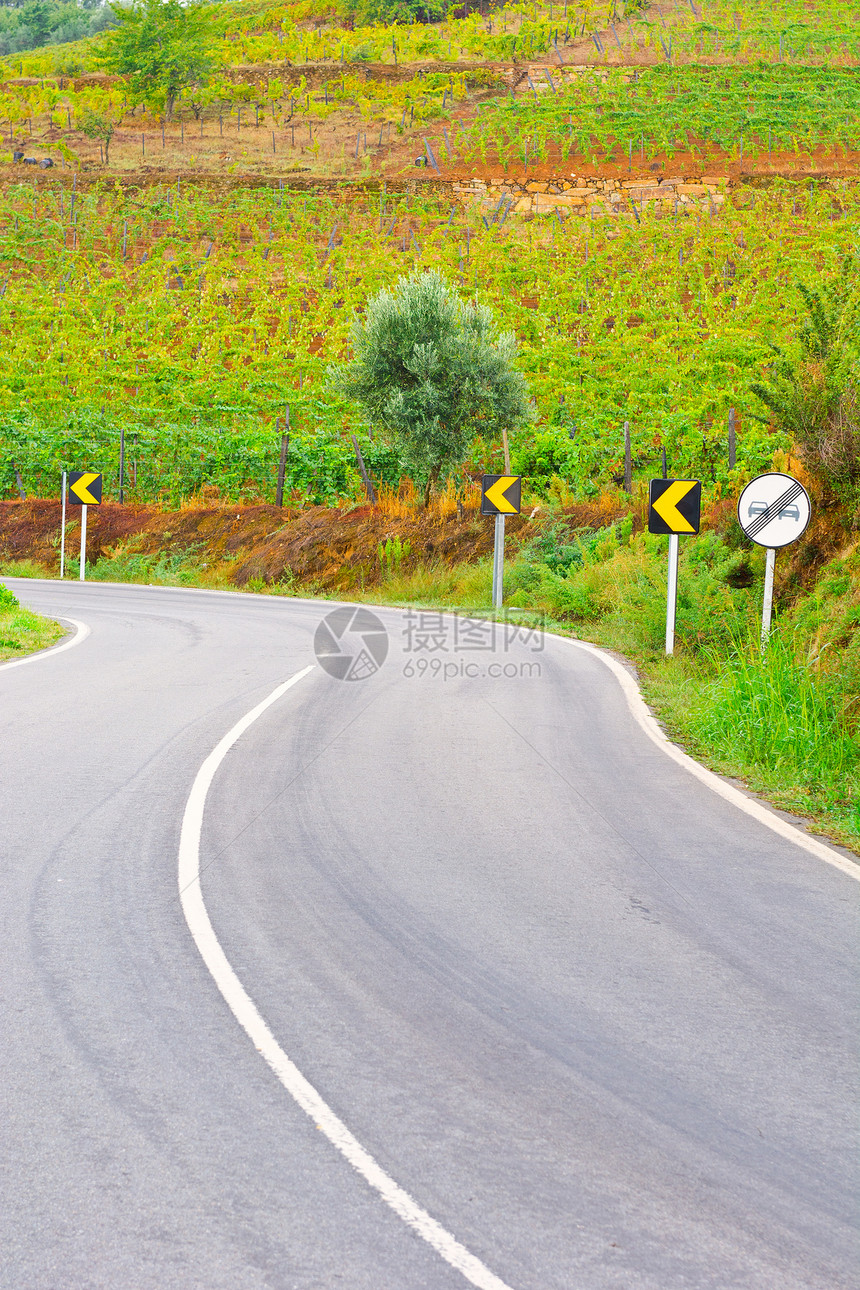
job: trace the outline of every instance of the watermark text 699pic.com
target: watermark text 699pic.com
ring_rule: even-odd
[[[511,652],[534,654],[543,652],[545,643],[542,625],[524,625],[505,618],[478,618],[438,611],[409,610],[404,614],[403,653],[408,655],[401,672],[406,679],[428,677],[445,681],[478,678],[505,679],[541,677],[541,664],[535,660],[510,657]],[[499,660],[499,653],[509,656]]]

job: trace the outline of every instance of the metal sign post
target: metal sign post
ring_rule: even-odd
[[[505,536],[505,515],[497,514],[495,520],[493,568],[492,597],[494,608],[500,608],[503,600],[504,540]]]
[[[505,517],[508,514],[519,514],[521,507],[521,489],[522,477],[509,475],[483,475],[482,482],[481,514],[487,516],[495,516],[492,594],[494,608],[501,608],[503,600],[503,579],[504,557]]]
[[[761,650],[765,652],[771,628],[776,550],[798,539],[806,529],[811,516],[811,503],[805,488],[792,477],[777,471],[756,477],[745,487],[738,501],[738,521],[743,531],[753,542],[766,548],[766,560],[761,633]]]
[[[666,619],[665,652],[667,656],[673,655],[677,599],[678,566],[679,544],[677,534],[670,534],[669,540],[667,591],[667,612]]]
[[[769,546],[766,550],[766,560],[761,633],[761,649],[765,650],[770,633],[771,625],[775,560],[776,550]]]
[[[60,579],[64,579],[65,551],[66,509],[67,499],[66,495],[67,481],[67,472],[62,473],[62,502],[61,525],[60,573]]]
[[[649,481],[649,504],[648,529],[651,533],[669,535],[665,652],[667,656],[673,656],[677,605],[679,534],[694,534],[699,532],[701,505],[701,482],[696,480],[680,480],[661,479]]]
[[[83,504],[82,508],[81,531],[80,553],[79,570],[79,581],[85,581],[86,553],[87,515],[87,504]]]

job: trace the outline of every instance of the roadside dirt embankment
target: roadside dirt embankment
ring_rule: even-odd
[[[407,570],[420,561],[452,565],[486,556],[493,547],[493,522],[469,507],[449,515],[415,510],[399,514],[366,505],[350,508],[320,506],[298,509],[268,505],[199,505],[168,512],[148,505],[107,503],[88,512],[87,556],[90,567],[102,557],[116,561],[117,576],[132,572],[141,557],[159,557],[176,565],[194,565],[203,581],[226,581],[238,587],[295,583],[321,591],[343,591],[376,583],[392,560],[379,550],[399,539],[398,567]],[[0,560],[30,560],[53,573],[59,569],[60,504],[57,500],[0,501]],[[80,515],[71,509],[67,529],[67,557],[76,555]],[[528,521],[524,515],[509,518],[508,531],[513,549]]]

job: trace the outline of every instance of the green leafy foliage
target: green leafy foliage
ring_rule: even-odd
[[[401,63],[418,59],[523,61],[568,44],[589,32],[605,33],[595,46],[595,61],[599,64],[641,62],[643,57],[668,63],[714,61],[831,66],[851,64],[860,53],[860,25],[838,0],[748,0],[741,13],[730,0],[709,4],[705,15],[698,6],[654,11],[644,4],[594,6],[589,0],[564,5],[507,3],[487,15],[449,6],[444,21],[429,24],[423,16],[436,14],[436,0],[366,0],[368,7],[359,18],[353,7],[355,0],[235,0],[210,6],[227,61],[266,63],[288,58],[293,64],[331,60]],[[79,11],[70,3],[56,11],[71,10],[71,21],[54,19],[45,38],[39,23],[13,24],[9,51],[22,51],[47,41],[74,40],[85,32]],[[83,42],[64,50],[19,57],[19,74],[46,75],[74,61],[79,71],[91,65],[91,49]],[[93,23],[112,19],[106,7],[93,16]]]
[[[531,419],[524,380],[514,365],[517,346],[511,333],[500,333],[487,306],[463,303],[439,271],[415,271],[390,290],[383,290],[368,301],[365,316],[353,327],[352,338],[355,360],[347,366],[331,369],[332,388],[361,406],[371,422],[389,434],[407,468],[431,485],[446,471],[462,463],[476,434],[494,437]]]
[[[623,68],[577,73],[550,92],[549,82],[540,82],[533,95],[487,103],[473,123],[457,135],[457,148],[467,160],[490,152],[510,164],[535,156],[562,161],[578,156],[593,161],[647,155],[669,156],[692,149],[706,158],[712,154],[751,157],[781,150],[812,152],[821,147],[852,146],[860,126],[860,85],[852,69],[772,66],[666,66]]]
[[[763,402],[775,424],[797,442],[810,469],[820,476],[843,502],[856,506],[860,477],[860,280],[854,255],[846,255],[831,282],[812,287],[799,283],[797,287],[807,315],[798,329],[794,354],[773,345],[774,360],[767,381],[751,383],[751,391]]]
[[[110,145],[116,130],[123,118],[127,104],[123,98],[114,91],[97,90],[89,105],[84,109],[79,125],[81,132],[87,137],[98,140],[102,144],[104,165],[109,164]]]
[[[377,552],[380,564],[387,573],[396,573],[412,553],[412,544],[407,540],[402,540],[398,535],[379,544]]]
[[[269,427],[220,421],[217,416],[208,422],[172,423],[157,419],[151,424],[130,418],[125,419],[126,451],[124,490],[126,500],[155,501],[172,507],[212,486],[225,498],[274,500],[281,439]],[[12,461],[24,461],[29,491],[44,496],[58,495],[63,470],[98,468],[105,474],[106,496],[118,496],[120,439],[116,416],[103,415],[98,407],[81,407],[63,424],[41,424],[31,413],[23,412],[0,422],[0,492],[17,494]],[[285,497],[305,503],[330,504],[361,495],[362,488],[351,441],[328,429],[313,427],[313,403],[300,404],[311,426],[307,429],[292,428],[286,466]],[[360,433],[359,438],[365,463],[378,484],[398,485],[401,472],[399,459],[392,450]]]
[[[19,604],[17,598],[11,590],[4,583],[0,582],[0,613],[10,611],[18,608]]]
[[[49,45],[79,40],[98,33],[113,24],[113,17],[109,9],[95,0],[32,0],[28,3],[14,5],[7,3],[0,7],[0,57]]]
[[[580,623],[601,622],[605,631],[634,632],[638,645],[656,651],[664,640],[666,595],[665,540],[645,532],[634,533],[630,516],[605,528],[572,530],[561,520],[550,522],[523,550],[508,580],[511,604],[541,608],[555,618]],[[679,568],[676,633],[681,645],[694,650],[706,645],[728,646],[739,631],[744,631],[753,611],[752,576],[739,576],[741,568],[748,565],[749,553],[732,548],[719,534],[709,530],[683,544]]]
[[[442,19],[445,6],[442,0],[353,0],[351,7],[351,16],[357,26],[364,26],[437,22]]]
[[[205,82],[217,66],[216,37],[209,6],[191,0],[186,5],[177,0],[133,0],[129,7],[117,3],[110,5],[119,25],[104,37],[100,62],[105,68],[126,77],[135,99],[164,110],[168,118],[182,89]]]

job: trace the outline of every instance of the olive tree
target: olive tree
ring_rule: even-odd
[[[405,468],[425,484],[425,506],[437,481],[463,462],[476,435],[493,436],[531,420],[532,410],[524,378],[515,366],[516,342],[512,333],[500,333],[488,306],[463,302],[439,272],[417,270],[389,290],[383,290],[369,300],[364,316],[356,320],[352,330],[353,362],[329,370],[331,388],[359,404],[374,427],[379,428],[398,450]]]

